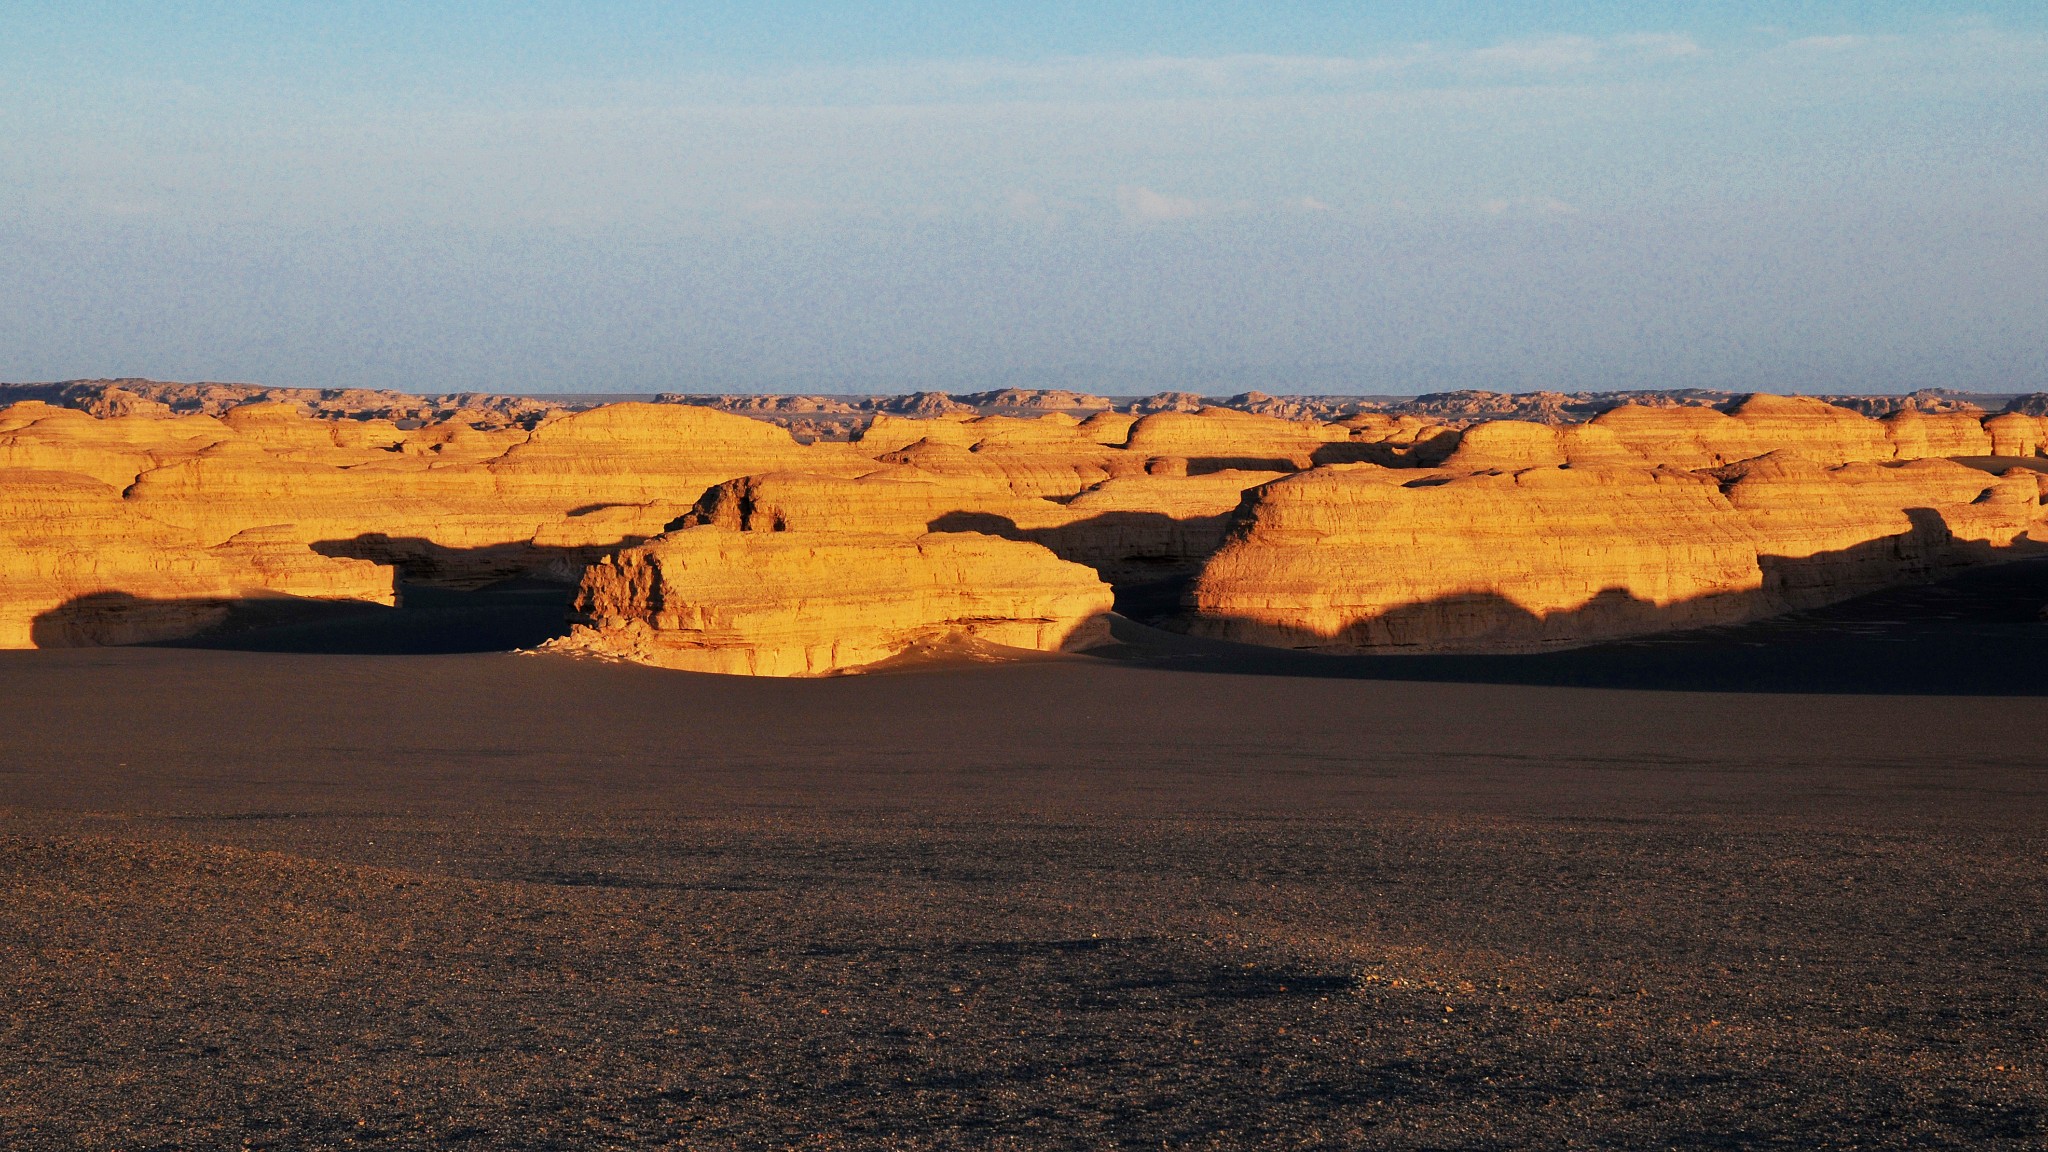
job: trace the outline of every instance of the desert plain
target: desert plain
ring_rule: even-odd
[[[1884,413],[1779,396],[1507,410],[1485,396],[1415,407],[1257,411],[1164,398],[1144,413],[1039,396],[1007,412],[790,404],[779,423],[691,402],[563,408],[105,383],[54,387],[0,412],[7,647],[1,654],[0,1141],[11,1147],[944,1148],[2037,1147],[2048,1135],[2048,840],[2041,418],[2023,397],[2000,411],[1906,403]]]

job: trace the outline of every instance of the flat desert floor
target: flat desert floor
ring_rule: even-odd
[[[139,648],[0,653],[0,1146],[11,1148],[1458,1148],[2041,1147],[2048,1133],[2048,641],[2042,568],[2017,567],[1793,620],[1537,658],[1342,660],[1208,647],[1128,627],[1122,652],[801,681],[722,679],[533,654],[408,652],[374,621],[327,633],[256,631],[235,649]],[[546,609],[512,597],[501,624]],[[411,612],[489,612],[422,599]]]

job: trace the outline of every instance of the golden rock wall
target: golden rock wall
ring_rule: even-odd
[[[1112,607],[1112,591],[1087,567],[1061,561],[1042,546],[968,533],[934,533],[914,537],[736,530],[707,525],[682,530],[607,558],[586,571],[576,604],[585,619],[560,646],[681,670],[765,676],[817,676],[864,667],[924,645],[969,641],[1048,652],[1108,639],[1103,619]]]
[[[268,597],[391,603],[397,578],[471,587],[522,574],[575,583],[590,565],[709,526],[730,534],[801,537],[850,564],[868,548],[883,564],[997,580],[990,568],[938,560],[945,535],[994,539],[989,556],[1084,565],[1094,579],[1169,589],[1198,572],[1195,628],[1262,642],[1405,648],[1550,644],[1750,615],[2026,551],[2040,506],[2033,473],[1996,477],[1943,459],[2038,458],[2048,443],[2048,417],[1903,412],[1881,421],[1812,400],[1757,395],[1735,409],[1619,407],[1581,425],[1358,414],[1332,424],[1220,409],[1087,415],[876,417],[857,442],[797,443],[784,427],[683,404],[617,404],[580,412],[464,402],[433,413],[366,392],[363,412],[280,393],[185,415],[140,396],[88,412],[27,401],[0,410],[0,646],[168,639],[212,627],[230,602]],[[728,555],[780,563],[777,543],[738,543]]]
[[[2046,538],[2038,473],[2015,467],[2002,477],[1944,460],[1826,465],[1784,449],[1715,473],[1656,466],[1552,465],[1509,471],[1415,473],[1366,465],[1320,469],[1263,486],[1191,591],[1194,632],[1230,640],[1336,651],[1526,650],[1662,630],[1724,623],[1830,602],[1958,566],[2034,553]]]

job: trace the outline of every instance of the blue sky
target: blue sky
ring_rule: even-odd
[[[1537,4],[94,4],[0,6],[0,380],[132,375],[442,390],[863,390],[1039,384],[1110,390],[1413,392],[1449,388],[2048,389],[2048,4]]]

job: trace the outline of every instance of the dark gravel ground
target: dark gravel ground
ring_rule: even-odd
[[[341,655],[130,649],[0,654],[0,1148],[10,1148],[1767,1148],[2038,1148],[2048,1143],[2048,697],[1654,691],[1211,672],[1075,659],[802,682],[727,680],[546,657]]]

